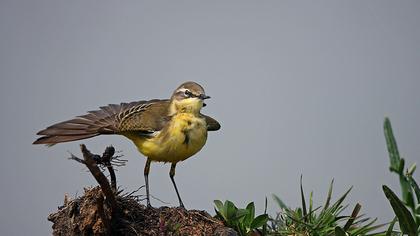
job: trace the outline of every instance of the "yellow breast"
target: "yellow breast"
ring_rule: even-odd
[[[187,159],[199,151],[204,145],[207,139],[207,126],[204,118],[202,118],[190,113],[180,113],[173,116],[166,126],[153,137],[143,137],[131,134],[126,136],[132,140],[142,154],[154,161],[170,162],[175,163]]]

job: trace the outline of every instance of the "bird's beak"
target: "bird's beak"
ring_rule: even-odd
[[[199,99],[203,100],[211,98],[211,97],[204,94],[200,94],[199,97]]]

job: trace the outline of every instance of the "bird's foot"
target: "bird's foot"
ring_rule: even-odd
[[[180,208],[186,210],[186,209],[183,203],[181,202],[180,201],[180,206],[177,208]]]
[[[151,208],[153,208],[151,204],[149,199],[147,197],[147,202],[146,207],[150,209]]]

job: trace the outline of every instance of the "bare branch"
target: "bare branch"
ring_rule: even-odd
[[[114,193],[118,191],[117,190],[116,177],[115,172],[111,163],[112,158],[115,152],[115,151],[114,147],[110,146],[108,146],[105,150],[102,156],[101,160],[103,163],[107,168],[110,174],[111,184],[112,190],[113,188]]]
[[[116,198],[106,177],[100,170],[94,158],[94,155],[88,150],[84,144],[81,144],[80,147],[83,154],[84,159],[84,163],[92,174],[96,180],[99,184],[105,197],[107,202],[110,204],[111,210],[113,213],[116,212],[117,206]]]

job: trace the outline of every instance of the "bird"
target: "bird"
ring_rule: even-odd
[[[171,163],[169,175],[177,195],[180,207],[185,208],[179,193],[174,177],[177,163],[187,159],[201,150],[207,141],[208,131],[218,131],[221,127],[220,123],[212,117],[200,113],[202,108],[207,105],[203,102],[211,97],[205,94],[204,87],[195,82],[189,81],[183,83],[174,90],[170,99],[160,99],[144,100],[127,103],[111,104],[102,107],[98,110],[88,111],[86,115],[81,115],[69,120],[52,125],[38,132],[39,137],[32,144],[45,144],[49,146],[61,143],[91,138],[100,135],[107,135],[112,134],[124,136],[132,141],[140,153],[147,157],[144,169],[144,175],[146,190],[147,207],[151,207],[149,189],[149,175],[151,163],[158,162]]]

